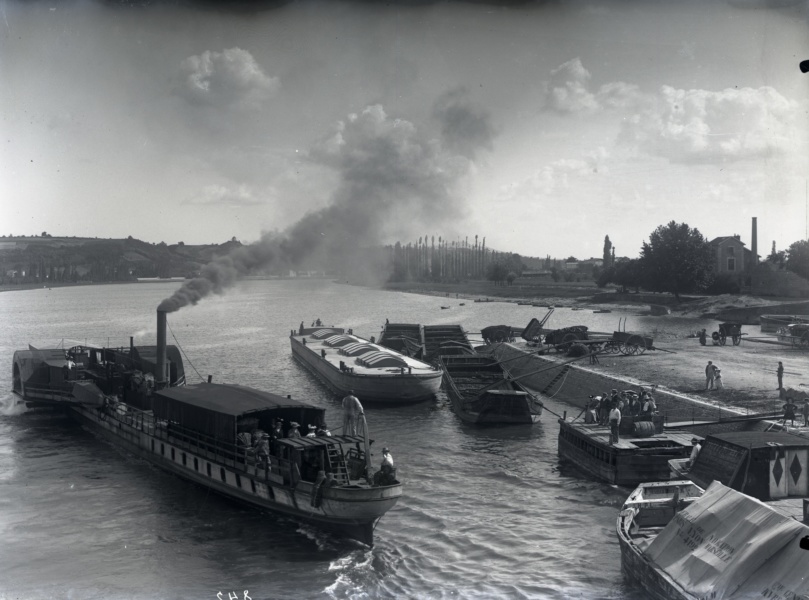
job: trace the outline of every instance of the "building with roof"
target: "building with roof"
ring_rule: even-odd
[[[740,236],[736,234],[737,235],[717,237],[709,242],[714,252],[714,272],[718,275],[723,274],[741,277],[745,273],[749,271],[754,266],[755,258],[752,251],[746,248],[744,242],[741,241]]]

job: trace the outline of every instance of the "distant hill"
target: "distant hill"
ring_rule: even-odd
[[[200,245],[186,245],[182,243],[174,245],[148,243],[133,238],[119,239],[84,238],[51,236],[47,235],[36,237],[0,237],[0,284],[133,281],[140,277],[192,277],[199,273],[200,268],[215,258],[226,254],[242,244],[234,239],[222,244]]]

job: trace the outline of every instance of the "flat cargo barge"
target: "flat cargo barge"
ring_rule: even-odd
[[[404,403],[419,402],[433,397],[440,388],[442,377],[441,369],[368,340],[355,335],[340,328],[324,327],[313,329],[301,329],[290,332],[290,342],[293,356],[334,391],[341,394],[351,391],[362,401],[371,401],[391,403]]]
[[[662,416],[655,416],[653,421],[640,421],[633,423],[631,417],[623,417],[619,442],[610,445],[610,427],[569,421],[564,419],[559,419],[558,453],[561,460],[570,462],[593,477],[615,485],[636,486],[644,482],[668,480],[670,476],[669,460],[689,457],[691,451],[693,434],[686,432],[662,432]],[[623,432],[636,430],[635,424],[642,434]],[[655,432],[648,436],[653,427]]]

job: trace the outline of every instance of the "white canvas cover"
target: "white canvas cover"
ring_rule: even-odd
[[[762,502],[727,487],[715,481],[699,499],[676,515],[646,549],[645,555],[690,595],[713,600],[736,600],[758,598],[809,598],[809,551],[800,549],[799,540],[809,533],[809,528],[795,520],[780,514]]]

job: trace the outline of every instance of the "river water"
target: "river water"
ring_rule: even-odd
[[[158,469],[99,440],[56,412],[11,410],[11,359],[15,349],[81,344],[125,346],[134,335],[136,344],[155,344],[155,307],[178,286],[159,283],[56,288],[0,293],[0,398],[4,407],[0,427],[0,598],[140,599],[309,598],[643,598],[641,593],[624,583],[614,526],[619,508],[629,490],[595,482],[557,462],[557,420],[547,411],[539,425],[479,428],[461,424],[442,392],[436,399],[405,407],[365,407],[374,447],[390,446],[404,487],[404,497],[379,523],[371,550],[294,521],[240,506]],[[189,383],[212,376],[215,382],[244,384],[325,406],[330,424],[341,422],[340,401],[291,358],[288,331],[320,317],[327,324],[350,327],[361,336],[379,335],[383,321],[431,324],[459,323],[472,333],[495,323],[523,326],[546,311],[541,308],[363,289],[321,280],[245,281],[224,297],[213,297],[169,315],[169,341],[182,347]],[[649,330],[656,321],[627,312],[603,314],[557,308],[548,325],[587,324],[594,330],[613,331],[619,317],[628,316],[628,330]],[[578,409],[549,400],[547,407],[558,414]]]

